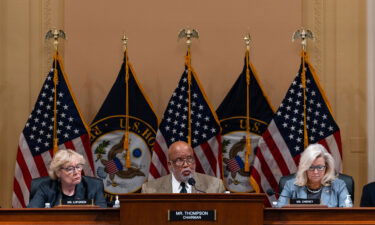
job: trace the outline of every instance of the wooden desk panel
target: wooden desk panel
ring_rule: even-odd
[[[303,225],[317,224],[322,225],[343,224],[347,225],[368,224],[375,224],[375,208],[354,207],[356,208],[328,208],[324,209],[318,208],[284,208],[280,209],[270,208],[266,208],[264,211],[264,225],[279,224],[297,225],[305,224]]]
[[[185,225],[205,225],[209,224],[226,225],[236,224],[241,225],[259,225],[263,224],[264,194],[129,194],[121,196],[121,213],[120,218],[123,225],[162,225],[166,224]],[[217,221],[167,221],[168,210],[216,210],[217,214]]]
[[[346,225],[371,224],[375,225],[375,208],[361,208],[328,208],[324,209],[318,208],[314,209],[310,208],[290,208],[280,209],[268,208],[264,209],[264,224],[269,225],[281,224],[294,225],[308,225],[317,224],[321,225],[344,224]],[[0,209],[0,224],[87,224],[120,224],[120,210],[111,208],[105,209],[59,209],[53,208],[51,209]],[[241,218],[225,215],[229,224],[248,224],[249,221],[244,221],[246,215]],[[138,220],[136,217],[136,224],[142,220],[138,215]],[[123,224],[129,225],[133,225],[129,220]],[[182,224],[180,221],[175,224]],[[164,221],[165,215],[162,215]],[[143,218],[148,215],[142,215]],[[143,225],[149,225],[144,222]],[[154,211],[158,211],[156,208]]]
[[[0,209],[0,224],[101,224],[105,225],[114,224],[118,225],[120,221],[119,209],[114,209],[110,208],[106,209],[94,208],[86,209],[88,208],[76,208],[72,209],[56,208],[52,208],[48,209]]]

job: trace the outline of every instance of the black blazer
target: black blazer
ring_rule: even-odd
[[[32,198],[29,203],[28,208],[44,208],[46,203],[50,203],[51,207],[55,206],[60,204],[60,201],[62,197],[61,188],[61,183],[57,180],[47,179],[42,181],[39,185],[38,189],[35,194]],[[94,199],[94,204],[106,209],[107,205],[103,192],[104,186],[102,180],[92,177],[82,176],[82,179],[80,183],[76,185],[75,195],[75,199]]]
[[[363,187],[362,195],[360,205],[362,207],[375,207],[375,182],[373,182],[368,184]]]

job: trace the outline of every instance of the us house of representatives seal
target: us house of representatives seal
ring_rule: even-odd
[[[96,173],[99,178],[103,179],[105,192],[114,195],[135,192],[139,190],[141,186],[147,179],[156,132],[149,124],[137,118],[133,117],[129,117],[129,135],[130,167],[126,167],[126,153],[124,150],[124,138],[125,116],[112,116],[99,121],[91,126],[91,137]],[[108,127],[112,128],[108,132]]]

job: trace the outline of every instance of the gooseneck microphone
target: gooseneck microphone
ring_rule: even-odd
[[[206,193],[206,192],[201,190],[195,187],[197,186],[195,186],[196,182],[195,179],[192,177],[190,177],[187,181],[190,186],[191,184],[192,188],[193,186],[195,190],[202,193]]]
[[[270,196],[275,195],[276,194],[273,189],[268,189],[266,192],[267,195]]]
[[[289,196],[281,195],[281,193],[276,192],[272,189],[271,188],[267,190],[266,193],[269,197],[270,196],[277,194],[280,196],[288,198],[291,198]]]

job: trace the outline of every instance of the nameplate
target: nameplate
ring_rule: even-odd
[[[89,205],[93,202],[90,200],[84,199],[81,199],[77,200],[62,200],[61,203],[63,205]]]
[[[290,199],[290,204],[294,204],[296,205],[300,204],[307,205],[311,205],[320,204],[320,199]]]
[[[168,221],[216,221],[216,210],[168,210]]]

